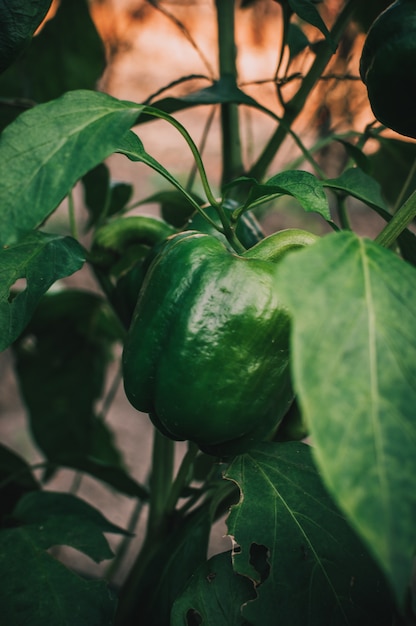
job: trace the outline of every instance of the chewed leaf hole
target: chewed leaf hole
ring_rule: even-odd
[[[190,609],[187,611],[186,618],[186,622],[187,626],[199,626],[203,623],[203,619],[200,613],[194,609]]]
[[[258,584],[262,584],[269,576],[270,572],[270,565],[269,558],[270,554],[268,549],[266,546],[252,543],[250,547],[250,563],[255,569],[259,573],[260,577]]]
[[[8,298],[8,303],[12,303],[16,296],[27,288],[27,279],[24,277],[17,279],[10,288]]]

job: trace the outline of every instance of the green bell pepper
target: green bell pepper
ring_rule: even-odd
[[[398,0],[378,16],[369,29],[363,48],[360,63],[360,75],[367,88],[370,104],[376,118],[384,125],[403,135],[416,138],[416,118],[415,111],[416,89],[416,0]]]
[[[303,231],[289,230],[267,237],[241,255],[232,254],[216,237],[193,231],[179,233],[168,238],[150,267],[145,279],[123,350],[123,372],[125,392],[131,404],[138,410],[149,414],[156,427],[172,439],[194,441],[203,451],[220,456],[238,453],[273,434],[293,400],[289,366],[289,317],[280,299],[276,272],[278,259],[290,250],[315,242],[316,236]]]

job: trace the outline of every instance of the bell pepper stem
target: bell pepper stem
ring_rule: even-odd
[[[389,248],[392,246],[400,235],[412,221],[416,216],[416,191],[414,191],[407,200],[394,215],[389,222],[375,239],[375,242],[384,247]]]

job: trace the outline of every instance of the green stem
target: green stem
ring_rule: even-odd
[[[414,191],[408,199],[394,215],[389,222],[376,238],[375,242],[384,247],[389,248],[393,245],[399,236],[413,220],[416,216],[416,191]]]
[[[405,197],[408,191],[414,177],[416,173],[416,159],[414,159],[412,166],[409,171],[408,175],[394,206],[393,213],[396,213],[398,209],[402,204]]]
[[[351,227],[347,210],[346,205],[346,197],[342,195],[337,196],[337,211],[340,224],[343,230],[351,230]]]
[[[68,195],[68,207],[69,219],[70,231],[73,238],[78,239],[78,230],[76,221],[74,201],[73,196],[73,194],[72,189]]]
[[[166,512],[173,512],[184,488],[189,484],[192,477],[192,472],[194,461],[198,453],[199,449],[197,445],[191,442],[188,442],[188,449],[183,459],[180,467],[171,488],[166,504]]]
[[[259,180],[263,178],[276,153],[286,138],[293,123],[303,109],[307,99],[310,93],[320,78],[330,59],[333,53],[331,47],[327,42],[323,42],[309,71],[304,78],[299,89],[293,97],[286,105],[283,117],[275,132],[264,149],[257,161],[252,167],[248,175]],[[359,0],[350,0],[346,5],[338,17],[331,31],[331,36],[334,41],[338,43],[343,33],[346,26],[349,22],[356,4]]]
[[[171,511],[167,511],[167,503],[172,484],[174,461],[174,442],[163,435],[155,428],[154,435],[150,483],[149,512],[145,539],[139,554],[127,578],[120,591],[118,609],[115,622],[117,626],[132,626],[137,623],[137,615],[141,609],[136,604],[136,599],[144,576],[153,556],[161,545],[169,532],[169,518]]]
[[[239,105],[227,102],[221,104],[222,159],[222,175],[221,186],[223,186],[241,174],[243,170],[239,121]],[[224,79],[237,85],[237,78],[235,32],[235,0],[215,0],[217,16],[219,62],[219,72],[220,80]]]
[[[166,121],[176,128],[185,140],[189,147],[195,160],[196,165],[198,169],[202,185],[209,203],[214,206],[218,206],[218,202],[211,189],[202,159],[198,149],[195,143],[183,125],[173,117],[151,106],[145,106],[143,109],[143,113],[147,113],[152,116]],[[199,207],[192,197],[191,195],[187,199],[199,209]],[[186,194],[186,190],[181,190]]]

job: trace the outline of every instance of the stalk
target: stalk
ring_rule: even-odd
[[[414,191],[408,199],[394,215],[389,222],[376,238],[375,242],[384,247],[389,248],[394,244],[399,236],[412,221],[416,216],[416,191]]]
[[[222,176],[221,183],[222,187],[241,174],[243,170],[239,121],[239,105],[232,103],[222,103],[221,108],[222,155]],[[219,61],[219,78],[237,83],[235,31],[235,0],[215,0],[217,15]]]
[[[152,464],[152,472],[149,485],[150,489],[149,512],[145,539],[139,554],[129,574],[120,591],[118,608],[115,622],[116,626],[136,626],[140,608],[137,604],[137,599],[143,578],[154,555],[168,535],[171,510],[166,510],[173,479],[174,451],[174,442],[163,435],[155,428],[154,433]]]
[[[281,121],[271,138],[256,162],[252,167],[248,175],[260,181],[264,176],[275,155],[286,138],[293,123],[301,112],[309,95],[320,78],[330,59],[333,53],[330,46],[327,42],[323,42],[308,73],[304,78],[299,89],[293,97],[285,106],[285,111]],[[331,35],[334,41],[338,44],[346,26],[349,22],[358,0],[350,0],[346,5],[338,17],[331,31]]]

